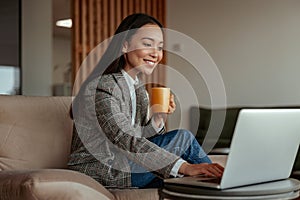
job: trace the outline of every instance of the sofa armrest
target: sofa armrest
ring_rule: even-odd
[[[212,149],[209,153],[211,155],[228,155],[230,151],[230,148],[216,148]]]
[[[100,184],[90,177],[89,177],[84,174],[75,171],[59,169],[42,169],[40,170],[0,171],[0,193],[1,199],[6,200],[30,200],[55,199],[60,200],[64,199],[87,200],[99,199],[110,200],[115,200],[114,196],[106,189]]]
[[[101,193],[89,187],[79,183],[65,181],[61,181],[57,182],[46,182],[40,183],[34,187],[32,192],[36,199],[41,200],[51,199],[60,200],[93,200],[110,200],[108,197]]]

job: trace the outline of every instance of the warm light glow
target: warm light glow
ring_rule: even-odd
[[[62,19],[64,20],[59,20],[56,22],[56,26],[60,27],[71,28],[72,26],[72,20],[70,19]]]

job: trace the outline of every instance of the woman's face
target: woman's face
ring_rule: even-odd
[[[141,72],[147,75],[150,75],[161,60],[163,56],[163,36],[162,31],[158,25],[150,24],[146,24],[137,30],[135,34],[131,37],[130,41],[124,43],[122,50],[124,54],[126,62],[124,69],[130,75],[134,78],[140,72]]]

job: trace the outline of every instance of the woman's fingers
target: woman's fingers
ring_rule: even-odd
[[[212,176],[221,177],[222,175],[224,170],[223,170],[216,164],[211,164],[209,168],[208,166],[208,171],[214,175]]]
[[[170,96],[169,108],[168,112],[169,114],[173,113],[176,109],[176,105],[174,100],[174,96],[172,93]]]
[[[224,168],[218,164],[215,163],[211,164],[205,163],[201,163],[203,164],[189,164],[186,170],[186,174],[184,175],[196,175],[203,174],[209,176],[221,177],[223,174]]]

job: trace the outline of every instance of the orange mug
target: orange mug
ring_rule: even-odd
[[[151,107],[152,113],[168,113],[169,108],[170,96],[170,88],[160,87],[153,87],[151,90]]]

